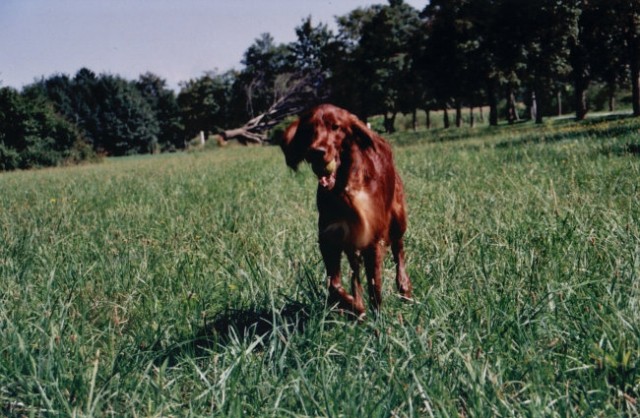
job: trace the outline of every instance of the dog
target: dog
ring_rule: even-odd
[[[288,166],[296,170],[303,161],[309,163],[318,180],[317,197],[319,246],[327,273],[329,302],[340,310],[350,312],[360,318],[365,315],[362,286],[360,280],[360,265],[364,264],[368,287],[369,302],[375,313],[379,312],[382,300],[382,260],[390,244],[396,266],[396,286],[402,298],[412,300],[412,285],[405,269],[403,237],[407,227],[407,220],[403,184],[394,165],[392,151],[389,144],[354,115],[346,110],[330,104],[323,104],[303,113],[284,132],[281,145]],[[342,253],[346,255],[352,270],[350,295],[343,287],[340,268]]]

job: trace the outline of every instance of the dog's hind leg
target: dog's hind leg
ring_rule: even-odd
[[[363,290],[360,279],[360,268],[361,260],[359,254],[350,252],[347,252],[347,256],[352,270],[351,283],[351,291],[353,298],[353,311],[359,314],[363,314],[365,310],[364,306],[363,297]]]
[[[412,295],[412,285],[409,277],[405,270],[404,253],[404,247],[402,239],[401,238],[392,240],[391,246],[394,260],[396,266],[396,281],[397,289],[401,296],[406,299],[411,299]]]
[[[369,298],[370,304],[376,313],[379,312],[382,301],[382,266],[381,266],[384,253],[382,245],[375,244],[363,251],[363,259],[367,278]]]

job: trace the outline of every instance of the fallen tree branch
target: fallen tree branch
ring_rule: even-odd
[[[298,114],[307,108],[317,103],[321,98],[318,87],[321,83],[321,75],[317,73],[303,74],[289,74],[281,75],[276,81],[274,101],[267,111],[251,119],[240,127],[219,132],[224,141],[237,139],[242,145],[255,144],[260,144],[268,142],[267,131],[280,123],[290,116]]]

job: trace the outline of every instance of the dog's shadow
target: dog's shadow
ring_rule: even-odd
[[[290,300],[281,309],[266,309],[256,310],[230,309],[218,314],[212,322],[205,324],[198,335],[199,338],[214,338],[221,344],[227,344],[233,340],[258,337],[265,340],[278,328],[284,328],[288,332],[302,332],[310,317],[311,307],[302,303]]]
[[[175,365],[182,357],[204,357],[231,344],[252,344],[254,350],[261,350],[277,332],[280,336],[303,332],[312,314],[314,307],[290,299],[284,306],[278,309],[228,309],[219,313],[210,321],[206,321],[195,336],[184,341],[173,344],[162,351],[156,358],[155,364],[161,364],[166,362],[170,365]]]

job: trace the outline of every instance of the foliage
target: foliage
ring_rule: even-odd
[[[296,69],[305,72],[313,72],[322,71],[327,69],[334,35],[328,28],[326,24],[313,25],[311,15],[308,18],[304,19],[300,26],[295,28],[297,40],[291,44],[289,48],[291,52],[293,62],[295,62]]]
[[[181,116],[181,110],[176,96],[173,90],[169,89],[165,80],[152,73],[147,73],[140,76],[138,80],[135,84],[145,100],[150,106],[155,118],[158,123],[159,132],[158,137],[158,144],[164,150],[172,150],[184,148],[184,132],[185,130]]]
[[[407,266],[414,283],[416,303],[406,304],[394,297],[392,262],[385,266],[384,307],[379,318],[371,314],[362,324],[328,311],[324,304],[324,272],[316,244],[315,178],[309,170],[290,173],[277,147],[232,147],[206,152],[110,159],[99,165],[0,175],[0,328],[0,412],[7,416],[475,416],[637,416],[640,391],[640,290],[639,285],[640,229],[638,120],[630,118],[620,120],[562,121],[508,127],[405,132],[391,137],[396,160],[406,186],[410,224],[406,240]]]
[[[249,116],[254,117],[266,111],[274,101],[274,85],[279,75],[293,72],[292,50],[285,45],[281,44],[275,44],[273,37],[268,33],[263,33],[245,52],[242,62],[244,69],[239,75],[239,80],[242,84],[246,95],[246,109]]]
[[[411,101],[413,90],[405,88],[414,76],[415,68],[411,67],[410,50],[411,42],[415,37],[420,25],[418,11],[401,1],[391,1],[388,6],[381,7],[374,12],[370,19],[363,23],[361,36],[358,47],[354,53],[359,59],[357,64],[366,70],[361,72],[362,76],[359,81],[369,94],[365,101],[366,105],[362,110],[363,115],[370,115],[390,112],[395,113],[405,108],[404,104]],[[417,104],[414,100],[411,109],[415,108]],[[393,127],[388,127],[387,131],[392,131]]]
[[[234,81],[234,73],[217,74],[212,72],[197,79],[191,80],[183,84],[177,100],[184,125],[185,135],[190,138],[195,136],[200,132],[214,132],[229,127],[229,110],[232,98],[231,94]]]
[[[74,121],[97,152],[118,155],[153,152],[158,145],[158,137],[160,133],[160,126],[153,108],[134,83],[117,76],[105,74],[98,76],[90,70],[84,68],[79,70],[73,79],[66,76],[55,76],[38,82],[26,88],[26,94],[32,97],[46,97],[67,120]]]
[[[84,143],[76,127],[57,114],[50,103],[45,100],[30,100],[11,88],[1,88],[0,93],[0,170],[22,169],[36,167],[60,165],[79,156],[73,151],[82,147]],[[84,159],[92,159],[92,153],[80,156]]]

